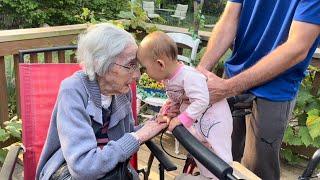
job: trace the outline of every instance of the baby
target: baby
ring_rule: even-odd
[[[180,115],[170,120],[170,126],[175,126],[182,124],[200,141],[213,151],[218,156],[228,163],[232,162],[231,144],[232,124],[232,116],[228,105],[226,99],[214,104],[209,104],[209,94],[205,76],[192,67],[185,65],[177,60],[177,48],[176,44],[169,36],[162,32],[153,32],[145,37],[140,44],[137,54],[137,58],[142,67],[146,69],[146,73],[152,78],[160,82],[161,80],[165,85],[165,89],[170,101],[180,106]],[[202,176],[210,178],[214,178],[216,177],[198,162],[196,162]],[[161,112],[165,115],[166,107],[162,107]]]

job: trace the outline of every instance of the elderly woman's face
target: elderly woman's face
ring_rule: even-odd
[[[116,94],[127,93],[130,89],[130,85],[135,81],[139,79],[140,75],[136,57],[137,47],[135,44],[133,45],[128,45],[116,58],[115,63],[111,64],[111,65],[109,69],[110,70],[105,73],[104,77],[100,77],[100,81],[99,81],[101,93],[105,95]],[[106,82],[105,86],[102,82]],[[101,81],[102,78],[105,81]]]

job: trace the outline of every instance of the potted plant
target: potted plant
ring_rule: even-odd
[[[166,98],[166,95],[164,89],[164,84],[156,81],[152,79],[145,73],[143,73],[140,78],[138,85],[138,91],[143,97],[144,98],[149,97],[153,97]]]

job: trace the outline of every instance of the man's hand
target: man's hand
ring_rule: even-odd
[[[172,132],[175,127],[181,124],[182,124],[179,120],[178,118],[173,118],[170,122],[168,129],[168,130]]]
[[[219,77],[205,69],[201,67],[198,67],[197,70],[199,71],[203,74],[208,78],[207,82],[210,98],[210,103],[212,104],[217,102],[225,98],[238,94],[236,89],[232,87],[228,81],[228,79],[223,79]]]
[[[167,127],[167,124],[165,123],[160,124],[155,121],[146,121],[144,125],[137,131],[135,133],[140,141],[140,142],[144,142],[152,138],[158,134],[164,129]]]

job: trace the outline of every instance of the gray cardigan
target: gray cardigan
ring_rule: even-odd
[[[91,119],[102,125],[102,113],[100,89],[96,81],[90,81],[86,75],[82,71],[78,71],[71,76],[62,81],[52,115],[46,141],[41,154],[36,173],[36,179],[47,180],[59,167],[65,161],[67,162],[69,171],[74,179],[98,179],[114,168],[118,162],[124,162],[139,149],[139,143],[129,132],[133,132],[133,119],[131,105],[131,93],[116,95],[112,102],[112,112],[108,129],[108,136],[111,141],[101,149],[97,147],[96,138],[91,123]]]

